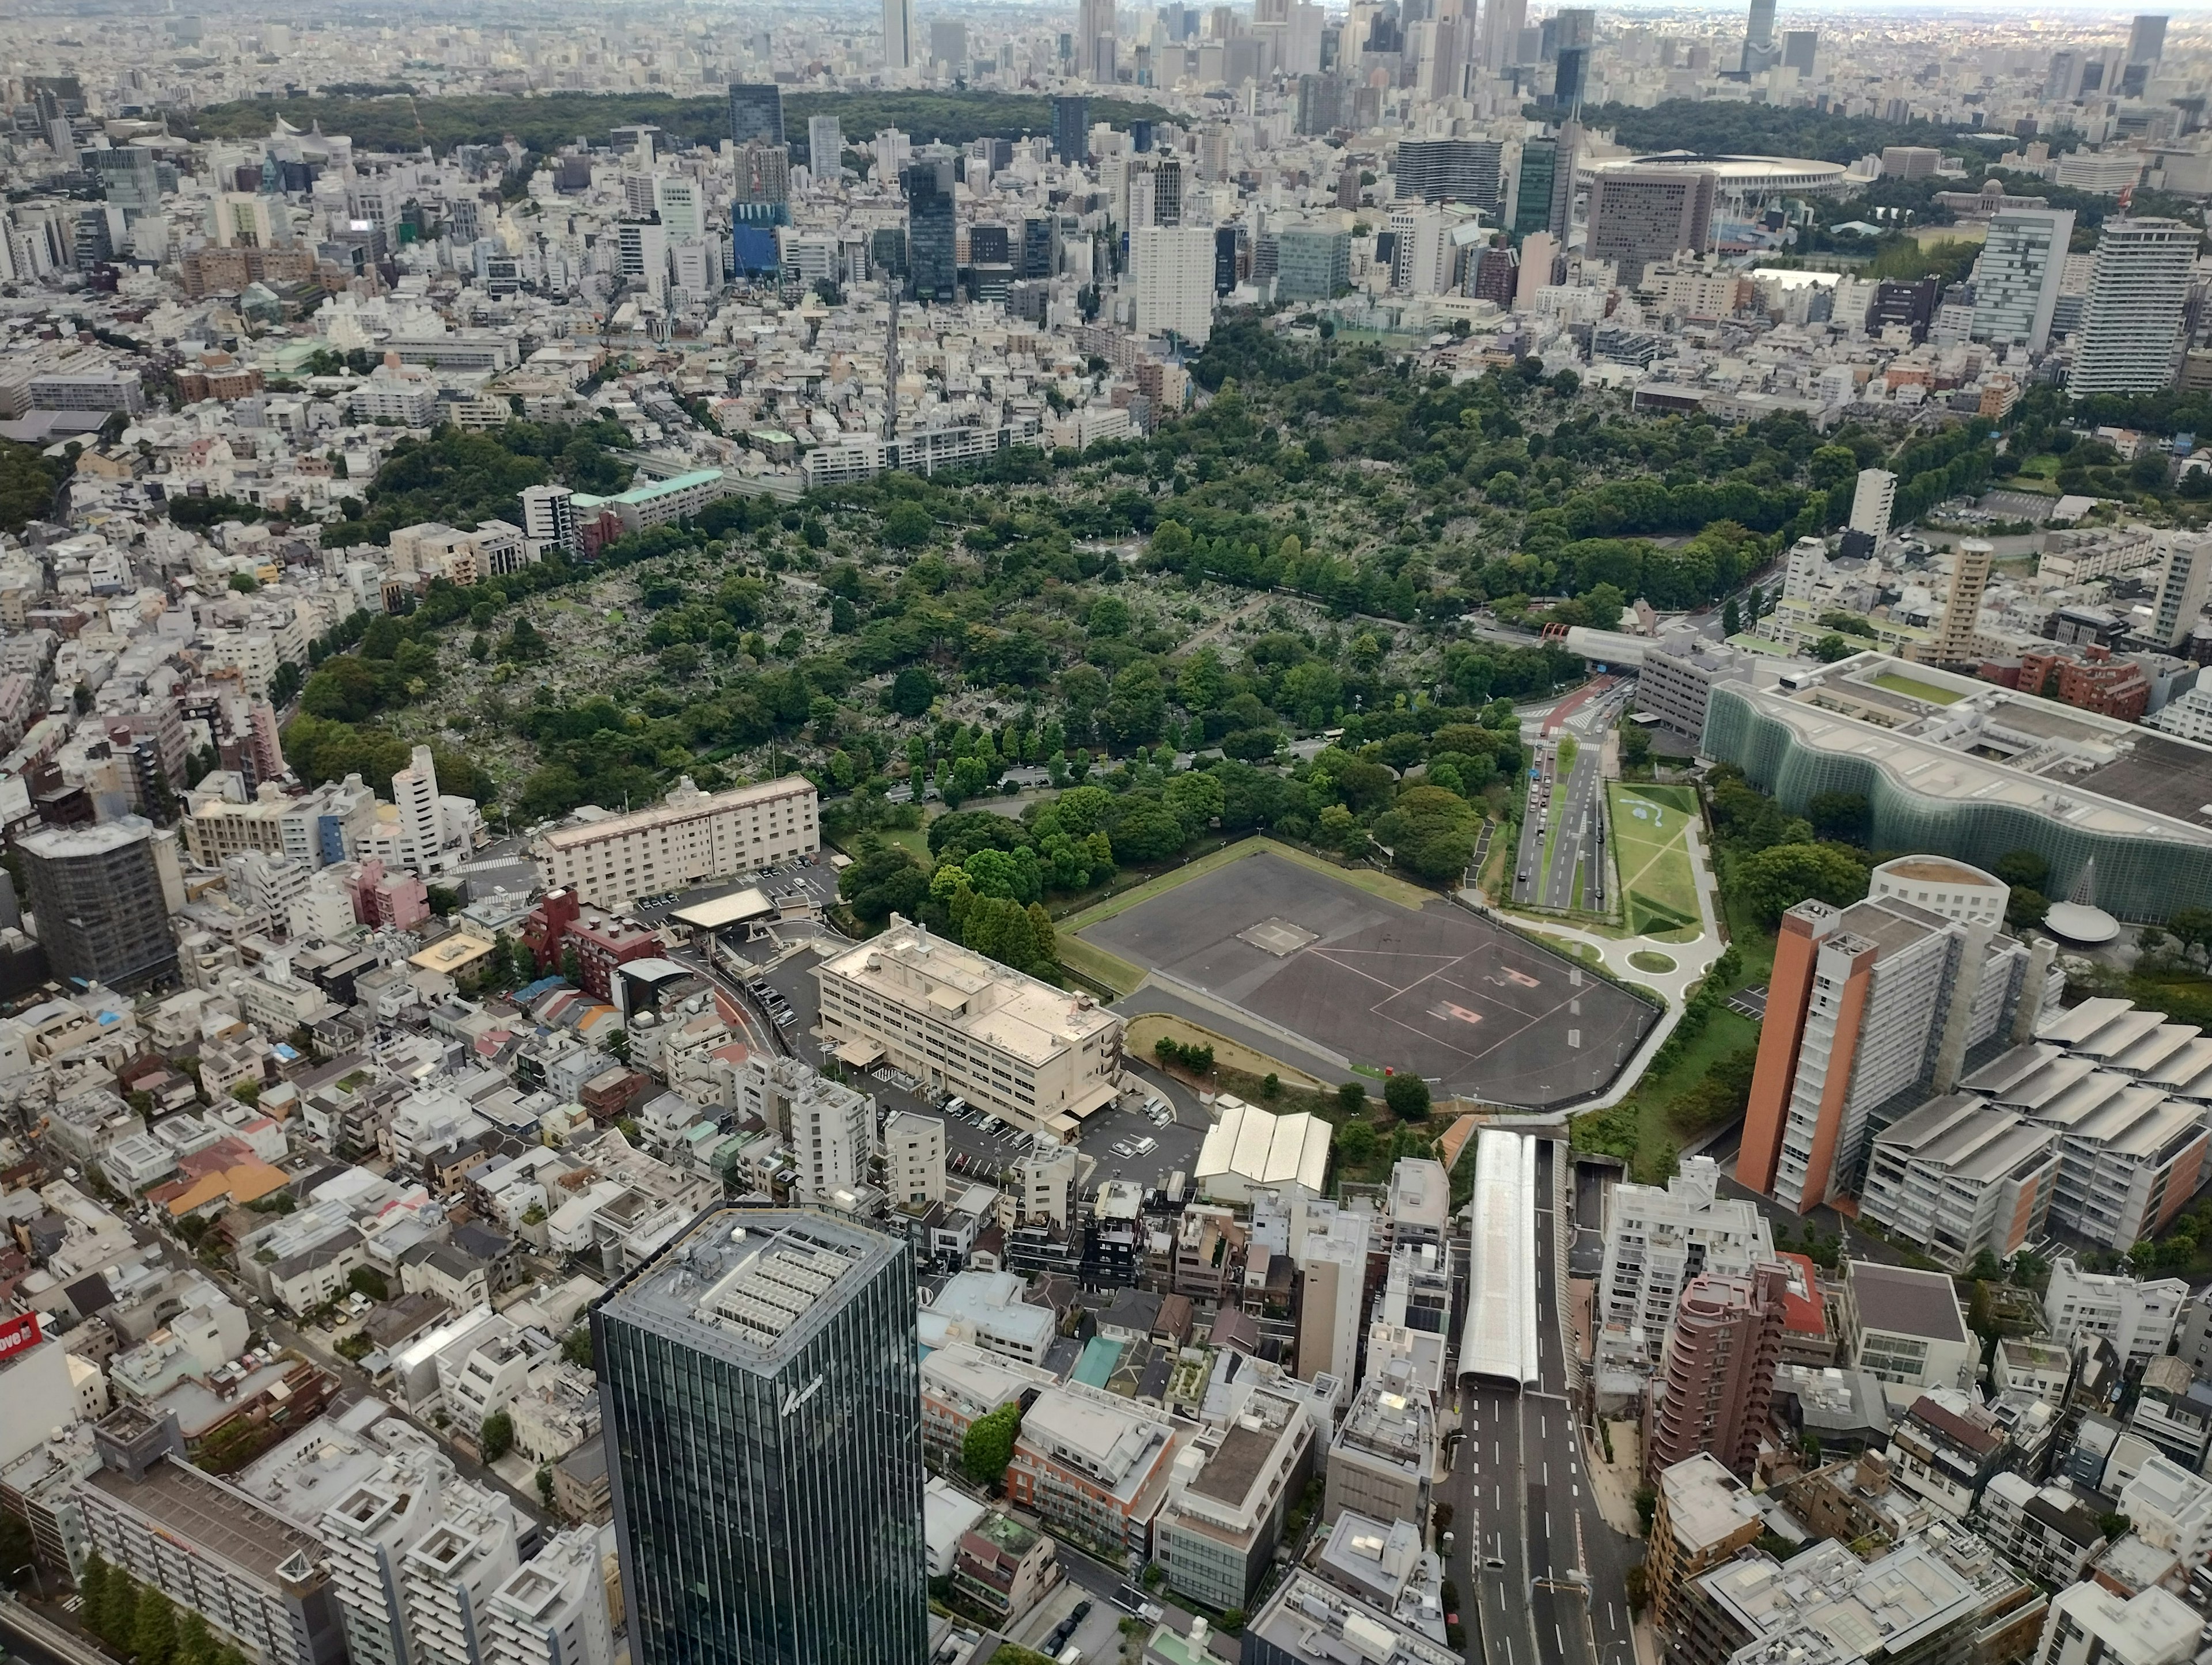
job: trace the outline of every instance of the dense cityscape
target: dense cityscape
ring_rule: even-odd
[[[2203,14],[1537,7],[1522,0],[818,6],[237,8],[8,0],[0,36],[0,1650],[31,1665],[2212,1665],[2212,32]]]

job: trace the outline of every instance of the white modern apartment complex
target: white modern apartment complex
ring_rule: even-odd
[[[702,791],[687,776],[655,807],[619,816],[587,805],[566,825],[536,840],[532,852],[547,889],[571,888],[587,906],[623,907],[638,899],[815,853],[820,848],[817,790],[810,781],[796,775],[712,794]]]
[[[896,915],[885,933],[817,966],[822,1030],[847,1065],[863,1069],[886,1059],[935,1091],[957,1095],[1025,1128],[1072,1136],[1082,1118],[1111,1103],[1118,1090],[1124,1020],[1085,995],[1072,994],[947,941]]]
[[[799,1060],[756,1053],[738,1070],[735,1083],[740,1116],[757,1117],[786,1142],[795,1173],[794,1190],[803,1203],[818,1203],[866,1183],[876,1133],[873,1098],[826,1078]]]
[[[1770,1225],[1753,1204],[1718,1196],[1719,1165],[1708,1157],[1691,1157],[1665,1187],[1625,1183],[1615,1186],[1609,1195],[1598,1312],[1601,1327],[1640,1337],[1645,1357],[1655,1363],[1668,1334],[1682,1289],[1700,1273],[1747,1274],[1754,1265],[1775,1258]]]
[[[2143,1282],[2123,1274],[2083,1273],[2070,1255],[2056,1259],[2044,1299],[2045,1316],[2056,1340],[2076,1348],[2109,1340],[2124,1365],[2134,1366],[2164,1354],[2172,1340],[2189,1292],[2185,1281],[2173,1278]]]
[[[596,1528],[584,1525],[550,1540],[537,1556],[512,1573],[487,1604],[490,1635],[485,1657],[497,1665],[613,1665],[615,1652]]]
[[[893,1206],[922,1205],[945,1200],[946,1146],[944,1121],[935,1117],[894,1109],[885,1116],[881,1132],[886,1172],[885,1189]]]
[[[2180,349],[2183,313],[2199,239],[2197,228],[2171,219],[2107,219],[2100,228],[2076,349],[2067,385],[2073,396],[2160,391],[2170,385]]]
[[[1210,225],[1149,225],[1129,231],[1129,258],[1135,330],[1144,336],[1175,335],[1188,344],[1203,344],[1210,332],[1214,301],[1214,230]]]
[[[488,1601],[520,1565],[514,1510],[506,1500],[470,1489],[471,1495],[448,1501],[441,1518],[401,1559],[402,1592],[414,1665],[485,1665],[489,1626]]]

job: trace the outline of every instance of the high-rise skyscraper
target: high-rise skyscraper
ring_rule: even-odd
[[[1202,345],[1209,335],[1214,300],[1215,237],[1212,227],[1202,224],[1133,227],[1129,234],[1129,275],[1136,331],[1144,336],[1175,336],[1187,344]]]
[[[814,116],[808,118],[808,164],[811,175],[817,179],[834,179],[841,165],[843,143],[839,118],[835,116]]]
[[[57,980],[82,979],[129,991],[175,974],[177,959],[168,914],[185,901],[172,835],[161,833],[142,817],[129,816],[95,825],[41,829],[17,838],[39,938]]]
[[[2151,639],[2158,649],[2169,651],[2185,641],[2200,618],[2212,581],[2212,538],[2189,538],[2175,544],[2167,552],[2154,598]]]
[[[1788,1269],[1777,1261],[1756,1265],[1748,1275],[1711,1273],[1695,1278],[1683,1291],[1647,1403],[1645,1467],[1647,1478],[1705,1452],[1743,1479],[1750,1477],[1767,1424],[1787,1312]]]
[[[1496,76],[1515,64],[1519,55],[1519,39],[1526,22],[1526,0],[1486,0],[1480,16],[1479,48],[1481,70],[1488,76]]]
[[[2031,984],[2030,951],[2018,941],[1900,901],[1878,896],[1840,910],[1818,900],[1799,902],[1783,915],[1735,1176],[1738,1182],[1801,1214],[1860,1188],[1873,1135],[1903,1108],[1955,1090],[1962,1060],[1992,1039],[2027,1039],[2015,1018],[2031,1025],[2042,994]]]
[[[1618,262],[1618,280],[1626,286],[1638,282],[1647,262],[1668,258],[1680,252],[1702,252],[1710,244],[1715,190],[1715,174],[1700,168],[1632,167],[1601,169],[1594,176],[1589,202],[1587,248],[1589,258]]]
[[[912,0],[883,0],[883,27],[884,67],[887,70],[898,71],[911,70],[914,59],[914,36]]]
[[[924,157],[904,169],[901,176],[907,203],[908,222],[908,293],[910,298],[950,303],[956,298],[957,264],[955,203],[951,160]]]
[[[1118,81],[1117,32],[1115,0],[1080,0],[1077,48],[1079,76],[1097,84],[1113,86]]]
[[[1889,535],[1898,477],[1889,471],[1870,468],[1861,471],[1857,476],[1848,524],[1850,529],[1864,533],[1877,543]]]
[[[2042,351],[2048,343],[2075,217],[2072,210],[2002,210],[1991,216],[1984,246],[1975,269],[1972,338]]]
[[[2127,60],[2130,64],[2154,64],[2161,59],[2168,19],[2165,15],[2136,15],[2132,21]]]
[[[739,147],[756,138],[780,145],[785,143],[781,88],[773,83],[731,83],[728,88],[732,140]]]
[[[1572,145],[1565,135],[1523,140],[1510,234],[1516,245],[1534,232],[1547,232],[1564,243],[1571,198]]]
[[[1552,103],[1555,108],[1571,113],[1577,110],[1586,94],[1589,61],[1595,41],[1595,11],[1588,9],[1565,9],[1555,14],[1557,47]]]
[[[1773,27],[1777,0],[1750,0],[1745,39],[1740,60],[1740,70],[1746,74],[1756,74],[1771,66],[1773,47]]]
[[[2156,392],[2169,386],[2181,343],[2181,320],[2199,234],[2197,228],[2171,219],[2108,219],[2100,228],[2075,357],[2068,378],[2069,391],[2077,397],[2094,393]]]
[[[1946,605],[1928,648],[1929,658],[1940,664],[1962,663],[1974,659],[1982,650],[1978,626],[1979,613],[1992,568],[1994,546],[1981,538],[1961,539],[1953,550],[1953,570]]]
[[[1810,76],[1814,72],[1818,53],[1819,32],[1811,28],[1784,31],[1780,57],[1781,64],[1786,70],[1795,70],[1801,79]]]
[[[920,1662],[927,1652],[928,1568],[924,1535],[915,1273],[909,1245],[831,1214],[726,1208],[710,1212],[600,1301],[591,1319],[616,1528],[635,1665],[795,1665],[812,1661]]]
[[[1089,143],[1088,100],[1079,95],[1061,95],[1053,100],[1053,142],[1054,159],[1066,165],[1087,161]]]
[[[1455,202],[1473,204],[1494,218],[1503,207],[1502,178],[1503,147],[1499,141],[1459,138],[1401,141],[1391,171],[1397,195],[1431,203]]]

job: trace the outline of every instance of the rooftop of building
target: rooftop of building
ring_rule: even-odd
[[[611,1318],[633,1323],[756,1370],[772,1371],[794,1354],[830,1316],[839,1290],[860,1284],[907,1252],[903,1243],[826,1213],[722,1207],[710,1210],[606,1297],[602,1309]]]
[[[175,1459],[164,1459],[148,1468],[143,1480],[134,1481],[124,1472],[102,1467],[86,1483],[204,1552],[271,1583],[293,1570],[293,1563],[311,1564],[323,1558],[321,1540],[235,1489]]]
[[[1337,1445],[1394,1461],[1416,1466],[1426,1463],[1434,1416],[1425,1392],[1401,1392],[1382,1376],[1371,1376],[1356,1393],[1336,1436]]]
[[[1824,753],[1864,759],[1917,796],[2022,809],[2085,832],[2212,844],[2212,749],[1927,665],[1911,664],[1871,650],[1825,667],[1760,660],[1751,684],[1729,685],[1715,697],[1750,699],[1762,714],[1786,723],[1802,743]]]
[[[1659,1487],[1673,1538],[1693,1554],[1724,1542],[1763,1519],[1758,1500],[1742,1482],[1710,1454],[1701,1453],[1661,1472]]]
[[[1968,1337],[1952,1279],[1943,1273],[1880,1265],[1872,1261],[1848,1261],[1846,1278],[1852,1291],[1863,1328],[1964,1344]]]
[[[1783,1565],[1763,1554],[1745,1555],[1704,1576],[1698,1583],[1756,1639],[1803,1627],[1832,1639],[1845,1657],[1869,1658],[1881,1651],[1896,1656],[1950,1623],[1971,1619],[1980,1606],[1976,1587],[1919,1542],[1906,1543],[1872,1563],[1863,1562],[1840,1542],[1826,1540]]]
[[[1084,994],[1069,994],[895,916],[887,931],[822,963],[817,977],[850,981],[903,1008],[925,1008],[932,1017],[1032,1066],[1044,1064],[1066,1047],[1084,1045],[1117,1026],[1121,1019]]]
[[[696,816],[796,795],[811,797],[817,790],[810,781],[793,775],[709,794],[691,785],[687,776],[659,805],[617,816],[603,811],[588,817],[580,810],[570,823],[545,835],[538,842],[542,848],[556,851],[632,832],[646,830]]]

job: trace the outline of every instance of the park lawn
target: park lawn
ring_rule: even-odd
[[[1694,872],[1687,846],[1687,828],[1697,810],[1691,788],[1613,783],[1607,784],[1613,848],[1622,895],[1626,898],[1626,921],[1632,933],[1696,924],[1700,918]],[[1658,812],[1657,820],[1634,813],[1638,806]]]
[[[1962,694],[1895,672],[1884,672],[1870,679],[1874,685],[1905,696],[1940,705],[1949,705],[1964,697]]]
[[[860,844],[864,838],[872,835],[884,842],[907,850],[927,873],[935,863],[928,848],[926,830],[920,829],[855,829],[836,842],[844,854],[858,858]]]

